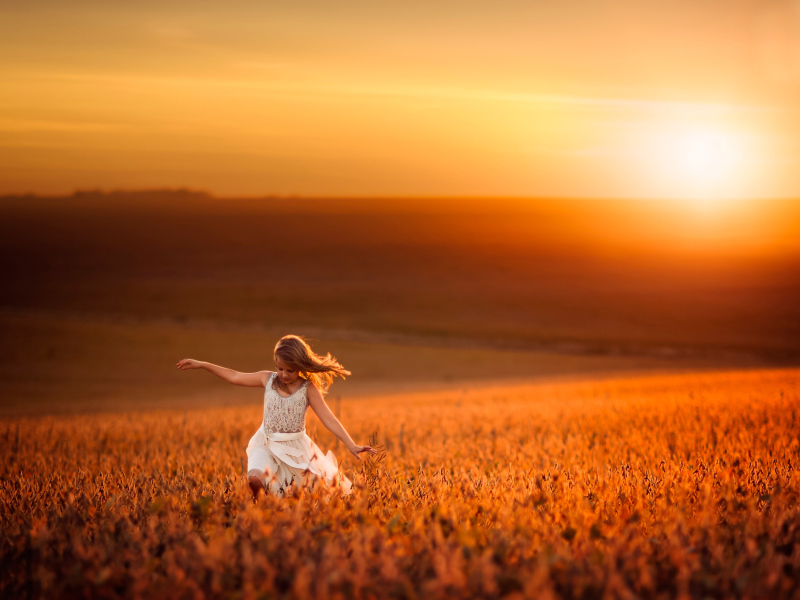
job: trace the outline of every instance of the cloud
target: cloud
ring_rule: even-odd
[[[436,100],[441,101],[482,101],[502,103],[522,103],[534,106],[600,110],[626,110],[660,116],[715,116],[780,111],[784,109],[772,106],[711,102],[687,102],[640,98],[628,98],[568,95],[552,93],[527,93],[498,89],[427,85],[423,83],[375,83],[365,84],[360,82],[323,79],[314,81],[309,72],[304,72],[302,81],[294,81],[285,77],[278,80],[210,77],[152,76],[118,74],[50,72],[38,74],[45,78],[115,85],[126,84],[149,87],[162,93],[169,88],[196,88],[204,93],[215,93],[228,96],[271,97],[282,95],[302,96],[319,99],[342,97],[361,97],[390,98],[411,102]],[[279,63],[242,62],[235,65],[258,72],[282,69],[291,66]]]
[[[150,34],[156,37],[172,41],[181,41],[193,38],[195,33],[184,27],[167,24],[150,24],[146,26],[146,31]]]
[[[120,125],[116,124],[89,122],[61,121],[20,119],[0,118],[0,131],[7,133],[53,132],[114,132],[124,128]]]
[[[800,81],[800,0],[788,1],[773,7],[764,13],[758,27],[758,44],[762,66],[767,74],[774,79],[786,83],[792,83]]]
[[[234,68],[257,71],[270,71],[289,68],[289,65],[285,63],[273,62],[246,61],[242,61],[231,64]]]

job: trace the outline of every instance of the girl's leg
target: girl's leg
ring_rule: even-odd
[[[253,494],[254,499],[258,496],[259,492],[265,489],[266,484],[264,471],[253,469],[248,472],[248,484]]]

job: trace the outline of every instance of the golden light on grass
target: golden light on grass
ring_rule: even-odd
[[[341,416],[358,439],[376,430],[387,451],[381,460],[342,463],[356,487],[353,497],[329,499],[322,489],[281,500],[270,497],[250,504],[241,460],[249,431],[259,423],[258,407],[201,411],[103,415],[8,421],[0,426],[0,518],[3,524],[0,559],[7,570],[0,582],[2,597],[121,597],[451,598],[716,597],[795,598],[799,556],[797,454],[798,370],[673,375],[393,396],[343,403]],[[312,419],[309,432],[327,448],[333,437]]]

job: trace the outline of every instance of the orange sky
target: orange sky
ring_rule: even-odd
[[[66,193],[78,188],[142,188],[190,186],[221,194],[394,195],[516,195],[709,199],[799,196],[800,192],[800,1],[700,1],[659,3],[628,0],[564,2],[253,2],[40,2],[0,4],[0,192]]]

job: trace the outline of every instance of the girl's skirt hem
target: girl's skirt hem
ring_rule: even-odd
[[[283,496],[292,483],[301,486],[307,482],[309,473],[321,478],[329,486],[338,488],[343,496],[351,493],[352,483],[339,471],[337,458],[330,450],[325,455],[311,438],[305,433],[298,439],[283,441],[276,441],[267,438],[262,427],[251,437],[246,450],[248,458],[248,473],[253,470],[262,471],[265,475],[265,485],[272,494]]]

